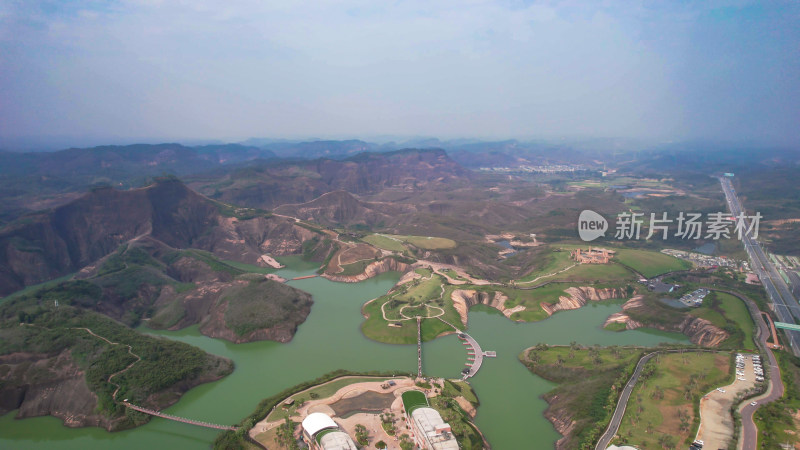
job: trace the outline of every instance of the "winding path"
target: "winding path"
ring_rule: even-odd
[[[112,378],[125,372],[131,368],[132,366],[141,361],[141,357],[140,357],[132,351],[132,347],[128,344],[122,344],[113,342],[106,338],[93,332],[91,329],[83,327],[78,327],[76,328],[70,328],[72,329],[83,330],[87,332],[91,335],[102,340],[111,345],[124,345],[128,347],[128,353],[133,356],[135,360],[123,369],[110,375],[106,381],[109,383],[114,384],[116,388],[112,395],[113,402],[119,402],[116,397],[121,387],[118,383],[115,383],[111,381]]]

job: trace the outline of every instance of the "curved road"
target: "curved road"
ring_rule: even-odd
[[[603,450],[607,448],[616,434],[618,430],[625,412],[628,400],[646,363],[660,351],[656,351],[648,354],[642,357],[636,367],[632,376],[626,385],[618,401],[617,406],[608,427],[597,443],[596,450]]]

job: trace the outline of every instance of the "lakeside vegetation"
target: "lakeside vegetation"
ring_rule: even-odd
[[[84,370],[87,384],[90,390],[97,395],[97,413],[113,419],[123,418],[114,428],[126,428],[146,422],[148,417],[128,410],[116,402],[112,396],[117,384],[120,388],[116,399],[130,398],[131,402],[160,409],[176,401],[187,387],[227,375],[234,369],[232,363],[227,359],[208,354],[197,348],[181,342],[141,334],[105,316],[73,305],[70,296],[77,293],[80,286],[92,290],[84,281],[68,290],[53,288],[14,298],[0,306],[0,354],[27,352],[51,355],[68,354],[71,361]],[[24,371],[18,374],[21,378],[6,379],[4,383],[29,383]],[[118,345],[112,345],[82,329],[86,328]],[[121,371],[130,365],[129,369],[108,380],[110,375]],[[50,375],[40,372],[41,381],[46,381]],[[141,360],[137,361],[135,356],[128,352],[128,345]],[[59,300],[57,308],[54,300]]]
[[[520,361],[533,373],[558,385],[543,396],[549,405],[544,415],[550,420],[565,420],[573,424],[563,443],[563,448],[591,448],[607,426],[613,412],[620,392],[632,374],[638,361],[644,353],[646,349],[626,347],[583,347],[573,342],[570,346],[551,346],[540,344],[525,350],[519,356]]]

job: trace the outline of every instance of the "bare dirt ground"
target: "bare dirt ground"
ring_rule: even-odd
[[[745,354],[744,381],[738,380],[738,375],[732,384],[722,387],[725,392],[714,390],[702,398],[700,402],[700,412],[701,422],[696,439],[704,441],[704,448],[714,449],[723,448],[728,448],[728,443],[733,439],[734,427],[730,409],[737,394],[755,386],[755,375],[753,369],[753,362],[750,354]]]
[[[398,441],[395,436],[390,436],[383,430],[380,416],[380,412],[391,412],[395,414],[395,425],[398,431],[397,436],[408,432],[403,421],[402,402],[400,396],[403,392],[415,387],[414,380],[409,378],[396,378],[395,385],[386,389],[382,388],[384,381],[354,383],[340,389],[330,397],[308,401],[298,408],[296,415],[289,417],[294,422],[299,423],[309,414],[315,412],[322,412],[330,415],[341,428],[353,438],[355,434],[355,427],[358,423],[366,427],[371,447],[378,441],[383,440],[387,445],[389,449],[400,449]],[[269,423],[266,418],[256,424],[250,432],[250,436],[270,448],[268,441],[274,441],[275,437],[272,430],[283,423],[283,419]],[[388,406],[385,410],[368,413],[352,413],[358,410],[366,410],[371,411],[379,406]],[[350,414],[347,418],[342,418],[335,414],[337,410],[345,415]],[[364,404],[360,404],[362,399]]]

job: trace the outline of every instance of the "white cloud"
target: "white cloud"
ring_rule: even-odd
[[[90,1],[76,4],[25,2],[0,4],[0,63],[11,62],[14,70],[0,70],[0,101],[9,106],[0,116],[0,134],[55,132],[69,132],[197,138],[398,133],[497,136],[510,137],[584,135],[664,138],[701,133],[687,109],[697,91],[686,88],[687,73],[693,70],[719,77],[719,69],[686,66],[705,46],[692,40],[702,21],[720,5],[697,4],[677,5],[637,1],[574,2],[414,1],[384,3],[368,0],[307,2],[239,0],[221,2],[208,0],[126,0],[112,5]],[[706,118],[709,128],[722,135],[731,119]],[[733,43],[750,39],[760,30],[745,30],[731,37]],[[47,114],[36,114],[29,109],[44,103],[49,107]],[[724,4],[735,12],[753,4]],[[733,93],[733,104],[748,103]],[[770,129],[771,137],[785,132],[781,129]],[[711,86],[709,102],[718,98]]]

